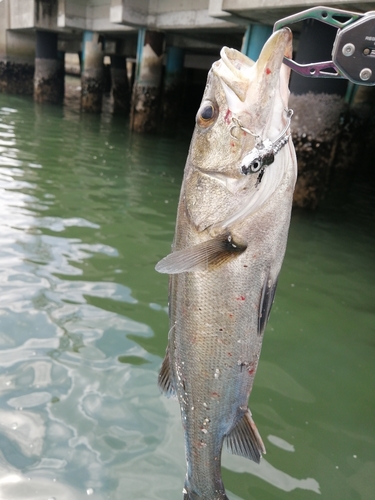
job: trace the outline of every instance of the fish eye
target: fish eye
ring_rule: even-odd
[[[204,120],[210,120],[214,115],[214,109],[212,105],[208,105],[204,107],[200,114],[201,118]]]
[[[204,128],[209,126],[213,123],[217,116],[217,112],[216,107],[212,102],[207,101],[203,103],[198,112],[196,121],[199,126]]]

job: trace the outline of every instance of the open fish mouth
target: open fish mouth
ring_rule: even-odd
[[[221,59],[213,65],[213,73],[220,81],[232,120],[228,123],[228,133],[237,140],[241,151],[240,159],[236,167],[243,177],[234,181],[236,191],[240,193],[248,173],[255,172],[252,189],[243,193],[242,202],[232,214],[214,226],[223,229],[243,220],[265,203],[276,190],[282,180],[288,164],[284,159],[288,157],[287,153],[278,155],[277,168],[273,165],[276,153],[289,142],[289,128],[292,111],[288,109],[290,68],[283,64],[283,57],[292,57],[292,34],[289,28],[285,28],[272,34],[264,46],[257,61],[253,61],[237,50],[225,47],[221,51]],[[253,139],[253,145],[242,138],[232,135],[233,128],[238,131],[237,127]]]
[[[283,63],[283,57],[292,57],[292,33],[288,27],[273,33],[264,46],[257,61],[253,61],[245,55],[235,49],[223,47],[220,53],[221,59],[214,64],[213,71],[221,82],[224,90],[229,108],[233,114],[240,114],[253,107],[257,101],[262,107],[272,100],[272,90],[279,88],[278,80],[280,80],[282,97],[286,104],[288,97],[288,82],[290,71]],[[283,78],[279,78],[283,69],[285,74]]]

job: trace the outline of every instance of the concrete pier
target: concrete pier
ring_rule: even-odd
[[[140,29],[138,37],[137,60],[136,76],[132,94],[130,126],[132,131],[139,132],[152,132],[156,130],[158,124],[158,120],[163,63],[164,47],[164,33],[162,32]]]
[[[299,36],[299,41],[297,50],[294,58],[296,62],[302,64],[320,61],[330,61],[331,55],[333,45],[337,31],[337,29],[324,23],[311,19],[303,22],[302,30]],[[346,92],[348,82],[344,79],[329,79],[307,78],[292,72],[291,76],[290,89],[293,94],[300,95],[305,94],[309,92],[334,94],[344,96]]]
[[[295,145],[298,161],[298,178],[294,195],[294,205],[305,208],[313,208],[317,207],[326,194],[332,174],[332,169],[340,149],[339,145],[342,129],[342,118],[347,111],[344,98],[348,84],[348,80],[306,78],[292,72],[290,87],[292,95],[291,102],[295,112],[293,128],[293,140]],[[302,64],[317,61],[330,61],[332,48],[337,30],[329,25],[313,20],[306,20],[303,24],[299,39],[295,60]]]
[[[104,85],[104,69],[103,65],[104,49],[104,43],[103,38],[97,33],[90,31],[85,31],[83,35],[82,48],[81,98],[81,109],[86,112],[100,113],[102,105],[102,97]]]
[[[265,43],[272,33],[272,27],[270,26],[259,24],[250,24],[247,28],[244,37],[241,49],[241,51],[254,61],[257,60],[263,47]]]
[[[36,54],[35,63],[34,86],[34,100],[40,103],[46,102],[59,104],[63,102],[64,96],[64,79],[65,75],[64,62],[64,54],[58,52],[58,33],[36,30]]]

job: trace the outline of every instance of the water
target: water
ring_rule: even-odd
[[[190,130],[172,138],[130,136],[127,121],[105,113],[100,117],[79,114],[74,107],[37,106],[30,99],[0,95],[0,277],[0,498],[6,500],[120,499],[171,500],[181,499],[185,465],[178,404],[159,395],[157,376],[167,341],[167,277],[154,272],[154,264],[169,251],[182,172],[190,137]],[[358,179],[349,196],[314,213],[294,212],[288,248],[250,405],[268,451],[260,466],[223,452],[223,477],[231,500],[311,499],[372,500],[375,491],[374,354],[374,247],[373,214],[375,194],[366,179]]]

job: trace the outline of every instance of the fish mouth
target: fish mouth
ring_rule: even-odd
[[[292,34],[289,28],[284,28],[272,34],[265,44],[256,63],[237,50],[224,47],[221,51],[221,58],[213,67],[213,73],[218,79],[224,92],[227,106],[232,115],[232,121],[227,122],[229,134],[238,122],[245,134],[241,135],[242,139],[239,143],[239,160],[235,167],[239,172],[245,155],[254,147],[255,141],[274,140],[286,126],[285,112],[288,108],[290,68],[283,64],[283,57],[292,57]],[[288,166],[288,161],[281,160],[278,164],[278,168],[267,168],[262,175],[262,183],[258,189],[251,189],[244,196],[240,208],[229,216],[212,227],[212,231],[220,231],[246,219],[250,215],[260,208],[272,195],[280,184]],[[239,192],[244,183],[249,178],[245,175],[236,180],[228,180],[221,176],[216,176],[218,180],[227,182],[227,188],[234,192]],[[223,109],[223,113],[227,114],[228,110]]]
[[[292,31],[288,28],[284,28],[273,33],[264,46],[257,61],[253,61],[245,55],[235,49],[223,47],[220,53],[221,59],[214,64],[213,69],[214,74],[219,78],[226,96],[229,109],[235,114],[239,114],[249,108],[256,100],[260,102],[271,96],[269,90],[277,87],[282,71],[284,75],[281,80],[285,81],[282,98],[287,102],[289,93],[287,89],[290,71],[283,63],[284,56],[292,58]]]

